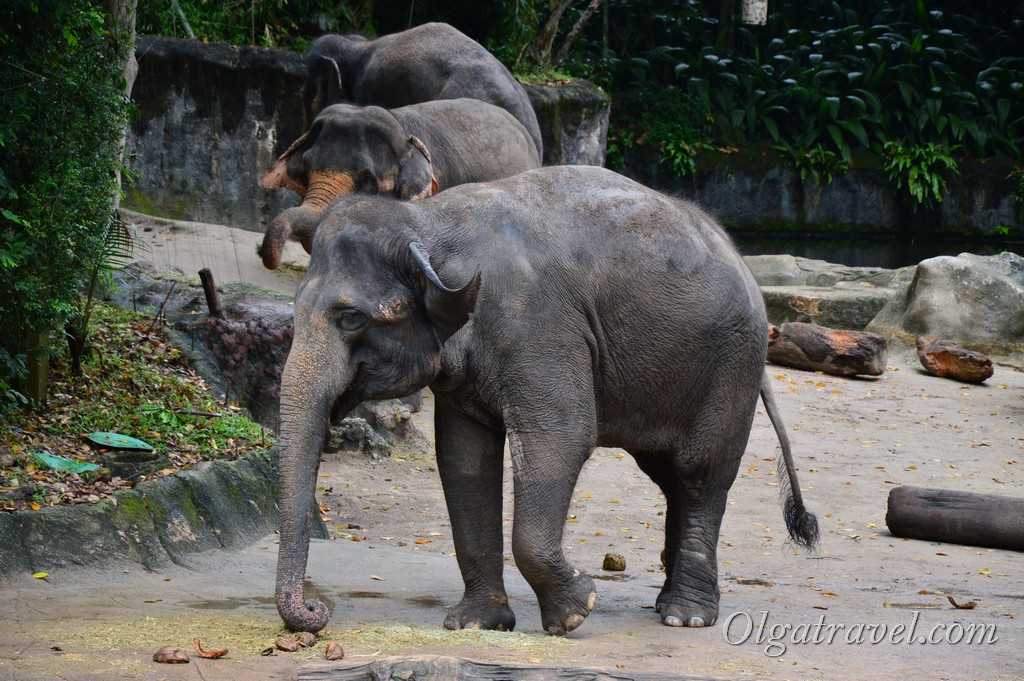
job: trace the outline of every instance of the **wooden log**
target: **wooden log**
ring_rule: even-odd
[[[212,273],[208,268],[199,269],[199,274],[208,308],[209,316],[219,318],[223,318],[223,311],[220,304],[218,294]]]
[[[984,547],[1024,551],[1024,498],[905,486],[900,486],[890,490],[887,507],[886,524],[894,536]]]
[[[773,364],[843,376],[867,375],[876,377],[884,372],[886,364],[886,340],[880,335],[860,331],[836,330],[813,324],[798,322],[790,322],[775,326],[769,326],[768,360]]]
[[[512,679],[519,681],[645,681],[708,681],[707,677],[681,676],[677,674],[636,673],[567,667],[520,666],[515,664],[478,662],[454,657],[421,655],[421,656],[386,657],[363,663],[311,663],[298,668],[296,676],[297,681],[364,681],[370,679],[414,679],[418,681],[449,681],[456,678],[465,681],[506,681]]]
[[[951,341],[921,337],[916,340],[917,355],[923,367],[932,375],[970,383],[982,383],[993,375],[993,369],[991,359],[982,353],[969,350]]]

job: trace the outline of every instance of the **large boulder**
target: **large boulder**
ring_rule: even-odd
[[[744,256],[744,260],[757,282],[761,286],[791,286],[830,287],[843,284],[848,284],[866,288],[890,288],[903,278],[909,279],[912,274],[913,267],[901,268],[896,270],[877,267],[856,267],[814,259],[782,254]]]
[[[553,84],[528,84],[524,85],[538,119],[544,143],[544,165],[604,165],[610,106],[610,99],[600,88],[586,80],[574,80],[567,83]]]
[[[782,254],[745,256],[744,260],[761,288],[769,320],[774,324],[789,322],[806,322],[839,329],[862,330],[890,300],[899,286],[912,278],[914,267],[905,267],[896,270],[877,267],[855,267],[818,260]]]
[[[272,429],[277,430],[280,378],[290,350],[293,334],[293,309],[291,303],[263,301],[235,303],[224,308],[222,317],[204,317],[178,324],[194,339],[199,341],[200,348],[193,348],[193,354],[201,350],[207,365],[212,365],[223,389],[249,411],[255,420]],[[402,400],[390,400],[362,403],[341,423],[335,426],[329,451],[360,450],[376,459],[396,449],[420,451],[426,449],[426,439],[411,422],[411,415],[419,406],[418,394]]]
[[[1005,251],[997,256],[980,256],[966,253],[958,256],[941,256],[923,261],[918,265],[912,278],[868,325],[868,330],[885,335],[900,337],[932,336],[960,343],[971,349],[1001,353],[1024,350],[1024,257]]]

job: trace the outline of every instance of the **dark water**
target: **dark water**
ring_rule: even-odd
[[[922,260],[941,255],[955,255],[965,252],[988,255],[1010,250],[1024,256],[1024,240],[945,238],[930,236],[919,238],[895,238],[885,235],[831,235],[787,233],[775,235],[729,231],[742,255],[787,254],[855,266],[867,266],[893,268],[916,264]]]

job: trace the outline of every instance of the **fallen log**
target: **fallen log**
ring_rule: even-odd
[[[876,377],[884,372],[886,364],[886,340],[881,336],[868,332],[844,330],[836,330],[813,324],[798,322],[789,322],[776,326],[769,326],[768,339],[768,361],[773,364],[801,369],[818,371],[841,376],[867,375]]]
[[[1024,551],[1024,498],[905,486],[900,486],[890,490],[887,506],[886,524],[894,536],[984,547]]]
[[[932,375],[969,383],[982,383],[994,374],[991,359],[979,352],[969,350],[951,341],[917,337],[916,344],[918,357],[923,367]]]
[[[506,681],[512,679],[519,681],[668,681],[683,678],[687,681],[709,681],[707,677],[685,676],[644,672],[638,673],[588,668],[521,665],[508,662],[481,662],[445,656],[420,655],[404,657],[387,657],[365,662],[307,663],[296,670],[296,681],[361,681],[367,679],[414,679],[418,681],[449,681],[453,679],[463,679],[467,681]]]

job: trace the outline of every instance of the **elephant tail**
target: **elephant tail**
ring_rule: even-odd
[[[780,443],[782,454],[778,461],[778,474],[780,493],[784,499],[784,517],[788,532],[795,543],[808,549],[813,549],[819,540],[819,529],[816,516],[808,511],[804,505],[795,467],[793,462],[789,440],[782,420],[777,408],[768,375],[763,373],[760,394],[766,410]]]

